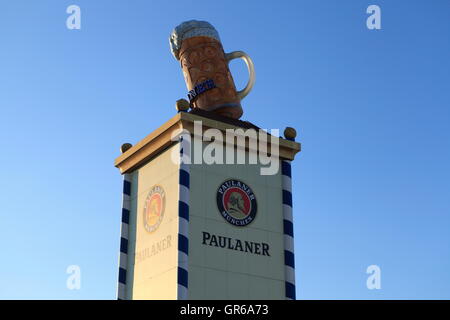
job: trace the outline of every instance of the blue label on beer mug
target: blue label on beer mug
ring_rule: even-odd
[[[211,79],[209,79],[197,85],[191,90],[188,93],[188,98],[191,103],[192,103],[195,98],[199,95],[203,93],[208,90],[212,89],[216,87],[213,80]]]

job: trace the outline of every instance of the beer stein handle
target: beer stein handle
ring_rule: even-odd
[[[255,82],[255,74],[253,61],[251,59],[245,52],[241,51],[236,51],[229,53],[225,54],[225,57],[228,63],[233,59],[238,58],[240,58],[244,60],[247,66],[247,67],[249,74],[249,79],[247,83],[247,84],[243,90],[237,91],[237,95],[240,100],[241,100],[246,97],[253,87]]]

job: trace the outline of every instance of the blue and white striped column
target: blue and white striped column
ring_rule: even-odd
[[[130,197],[131,185],[131,174],[124,174],[123,185],[122,208],[121,238],[120,241],[119,269],[118,281],[117,298],[119,300],[123,300],[127,299],[126,294],[128,256],[129,223],[131,201]]]
[[[291,165],[290,161],[283,160],[281,161],[282,167],[282,188],[283,216],[284,241],[285,273],[285,295],[288,300],[296,300],[295,279],[294,247],[293,221],[292,198]]]
[[[178,244],[178,265],[177,288],[177,300],[186,300],[188,297],[188,277],[189,231],[189,201],[190,173],[190,135],[188,132],[181,135],[179,139],[180,143],[180,157],[179,182],[179,221]]]

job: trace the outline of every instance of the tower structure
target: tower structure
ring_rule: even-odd
[[[267,132],[247,121],[239,120],[242,110],[239,98],[247,95],[232,95],[233,104],[226,102],[229,89],[234,87],[232,80],[226,84],[225,96],[215,100],[215,93],[210,91],[204,100],[194,100],[208,91],[221,88],[221,79],[214,70],[214,60],[222,69],[221,58],[205,60],[212,78],[206,80],[201,77],[194,81],[186,75],[194,101],[181,100],[177,102],[177,114],[134,146],[127,144],[122,145],[122,154],[114,161],[123,176],[123,200],[118,283],[118,299],[295,299],[295,278],[291,173],[291,162],[300,150],[300,144],[294,141],[296,134],[293,128],[286,128],[283,138],[273,132]],[[210,30],[210,24],[191,22],[177,29],[179,33],[170,40],[187,52],[182,42],[187,37],[201,37],[191,41],[197,50],[186,57],[189,63],[188,73],[201,53],[213,55],[205,35],[213,35],[215,49],[219,48],[218,35]],[[206,101],[218,101],[225,104],[210,109]],[[204,51],[197,49],[205,44]]]

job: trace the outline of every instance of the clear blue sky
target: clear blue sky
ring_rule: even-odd
[[[293,163],[297,291],[298,299],[345,299],[450,298],[450,1],[181,1],[168,1],[16,0],[0,2],[0,165],[2,169],[0,223],[0,298],[49,299],[115,299],[116,289],[122,178],[113,163],[123,142],[135,143],[175,114],[174,102],[187,93],[179,65],[169,52],[168,37],[173,27],[188,19],[208,20],[217,28],[226,51],[244,50],[254,59],[257,79],[254,89],[243,102],[244,119],[266,128],[296,127],[303,150]],[[65,9],[72,4],[80,5],[82,14],[81,30],[67,30]],[[367,290],[365,269],[374,263],[382,268],[381,290]],[[81,266],[81,291],[66,289],[66,267],[73,264]],[[382,30],[367,30],[366,9],[371,3],[381,7]],[[234,61],[230,65],[238,87],[245,85],[247,74],[242,62]]]

